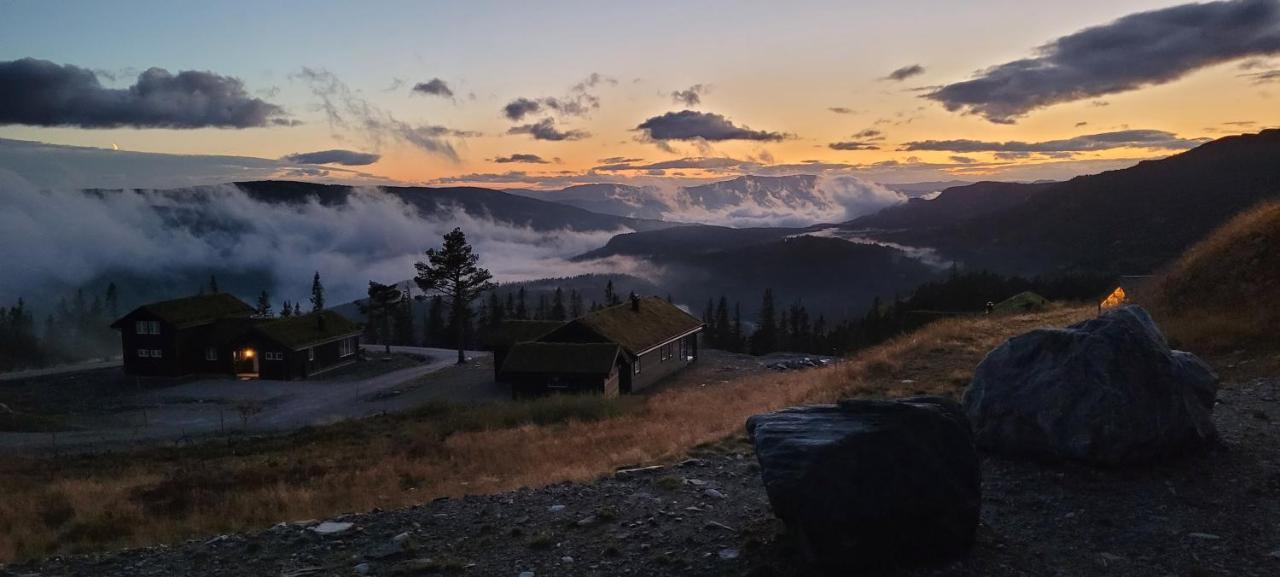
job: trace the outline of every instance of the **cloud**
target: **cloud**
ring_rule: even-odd
[[[920,151],[1043,153],[1048,152],[1079,152],[1129,148],[1138,148],[1168,150],[1182,150],[1192,148],[1210,140],[1203,138],[1181,138],[1170,132],[1155,130],[1126,130],[1078,136],[1072,138],[1037,142],[1011,141],[1000,142],[965,139],[915,141],[906,143],[901,150]]]
[[[612,163],[594,167],[592,170],[604,172],[662,170],[685,169],[692,169],[716,171],[730,169],[748,170],[751,168],[761,166],[757,163],[724,157],[692,157],[645,164],[634,164],[630,162],[624,162]]]
[[[305,164],[337,164],[349,166],[363,166],[375,163],[382,157],[378,154],[339,149],[332,149],[320,151],[290,154],[283,157],[283,161]]]
[[[898,81],[903,81],[909,78],[923,74],[925,70],[920,64],[913,64],[896,69],[883,78],[883,80]]]
[[[843,141],[841,142],[835,142],[828,144],[828,147],[834,150],[848,151],[869,150],[879,150],[879,146],[868,142],[858,141]]]
[[[753,130],[745,126],[739,127],[722,115],[712,113],[685,110],[677,112],[669,112],[662,115],[649,118],[635,128],[645,133],[647,137],[655,141],[674,140],[703,140],[712,142],[734,140],[773,141],[783,140],[787,136],[781,133]]]
[[[856,139],[875,140],[884,140],[884,133],[877,129],[866,129],[852,135]]]
[[[953,155],[948,158],[953,162],[959,164],[973,164],[979,162],[975,159],[970,157],[963,156]]]
[[[10,174],[0,170],[0,242],[15,250],[0,251],[0,270],[23,272],[0,276],[0,298],[11,303],[20,295],[59,294],[104,276],[142,278],[158,286],[178,287],[182,294],[193,288],[188,278],[205,279],[213,271],[223,278],[261,278],[263,283],[238,296],[247,300],[267,288],[276,299],[303,299],[313,273],[319,270],[331,301],[342,302],[364,296],[368,281],[395,282],[409,278],[424,249],[441,244],[441,235],[457,226],[464,230],[484,266],[503,282],[590,272],[655,272],[624,260],[574,264],[567,259],[600,246],[628,229],[584,231],[535,229],[446,206],[439,213],[423,214],[400,198],[377,188],[355,188],[344,202],[322,204],[316,198],[298,204],[261,202],[233,186],[196,187],[178,192],[145,190],[89,194],[72,190],[41,190]]]
[[[439,78],[434,78],[427,82],[422,82],[418,83],[411,89],[411,93],[418,93],[452,99],[454,94],[446,82]]]
[[[1268,70],[1260,72],[1242,75],[1250,79],[1253,84],[1265,84],[1280,81],[1280,69],[1273,70]]]
[[[326,70],[306,67],[292,77],[304,81],[320,103],[320,108],[326,115],[331,128],[342,128],[361,132],[376,149],[388,138],[409,144],[429,153],[455,161],[460,159],[450,137],[461,138],[480,136],[475,132],[452,129],[436,125],[415,125],[402,121],[358,95],[334,75]]]
[[[518,97],[503,107],[502,112],[509,120],[518,122],[530,115],[546,111],[562,116],[587,116],[591,111],[600,108],[600,98],[589,91],[601,84],[617,85],[617,80],[597,73],[592,73],[588,77],[572,86],[565,97],[552,97],[534,98]]]
[[[1235,0],[1183,5],[1132,14],[1103,25],[1092,27],[1056,39],[1038,48],[1035,56],[994,66],[978,73],[976,78],[944,86],[922,96],[941,103],[949,110],[981,115],[991,122],[1010,123],[1036,109],[1062,103],[1083,100],[1171,82],[1201,68],[1234,60],[1280,53],[1280,4],[1272,0]]]
[[[522,163],[545,164],[549,164],[549,161],[543,159],[539,156],[535,154],[527,154],[517,153],[506,156],[500,156],[493,159],[492,162],[499,163]]]
[[[838,114],[856,114],[857,111],[846,107],[836,106],[834,107],[828,107],[828,111]]]
[[[507,134],[528,134],[537,140],[556,141],[565,141],[580,140],[590,136],[589,132],[573,129],[565,131],[558,130],[555,126],[552,118],[545,118],[535,123],[516,126],[509,129]]]
[[[688,106],[695,106],[701,104],[701,96],[705,94],[710,88],[703,84],[696,84],[685,90],[673,91],[670,95],[673,101]]]
[[[95,72],[72,65],[60,65],[46,60],[24,59],[0,62],[0,125],[13,124],[40,126],[73,126],[83,128],[116,128],[120,127],[190,129],[199,128],[245,128],[292,124],[280,106],[249,96],[240,79],[203,71],[180,71],[175,75],[162,68],[151,68],[138,75],[135,84],[121,90],[102,87]]]

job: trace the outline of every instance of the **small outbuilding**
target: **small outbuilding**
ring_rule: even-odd
[[[481,335],[481,339],[485,346],[492,352],[492,356],[496,380],[500,382],[509,382],[502,372],[507,356],[514,346],[523,343],[535,341],[554,330],[564,325],[565,321],[517,320],[506,320],[484,330]]]
[[[140,306],[114,322],[111,327],[120,331],[124,372],[129,375],[170,377],[193,374],[232,373],[232,358],[229,335],[241,333],[255,323],[253,307],[228,294],[216,293],[152,303]]]
[[[503,366],[503,376],[512,386],[514,397],[520,398],[552,393],[599,393],[610,397],[618,395],[622,356],[620,347],[613,343],[583,343],[523,342],[511,347]]]

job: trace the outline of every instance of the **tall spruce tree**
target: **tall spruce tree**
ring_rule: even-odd
[[[763,293],[757,328],[751,339],[751,353],[757,355],[766,354],[775,350],[777,333],[777,322],[775,306],[772,289],[766,288]]]
[[[269,293],[264,289],[259,293],[256,312],[259,316],[271,316],[272,306]]]
[[[211,274],[209,279],[208,290],[209,294],[217,294],[220,292],[216,277],[216,276]]]
[[[564,296],[561,288],[557,287],[553,294],[550,313],[550,319],[560,321],[566,320],[567,312],[564,302]]]
[[[325,303],[324,288],[321,282],[319,273],[316,271],[313,277],[313,281],[311,289],[311,296],[310,300],[312,305],[312,312],[317,312],[325,309]]]
[[[478,266],[479,256],[474,253],[459,227],[444,235],[444,241],[441,250],[432,248],[426,251],[427,261],[414,264],[418,272],[415,281],[424,292],[439,291],[449,305],[456,327],[458,364],[465,364],[465,333],[470,311],[470,303],[485,292],[494,288],[489,271]]]

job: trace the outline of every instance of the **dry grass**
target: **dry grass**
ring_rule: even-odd
[[[917,394],[959,395],[983,355],[1005,338],[1041,326],[1062,326],[1092,315],[1091,307],[1075,307],[1024,315],[948,319],[864,352],[834,367],[800,372],[763,374],[722,384],[667,389],[648,397],[617,400],[564,398],[470,409],[430,407],[416,414],[335,425],[278,438],[226,446],[218,444],[178,450],[155,450],[114,457],[85,457],[64,462],[5,460],[0,474],[0,561],[121,546],[172,542],[200,535],[265,527],[278,521],[322,518],[342,513],[415,504],[441,496],[497,492],[570,480],[589,480],[624,466],[671,460],[698,446],[740,434],[748,415],[801,403],[829,401],[844,397],[890,397]]]
[[[1280,322],[1280,202],[1267,202],[1237,216],[1193,247],[1159,276],[1141,300],[1158,320],[1174,345],[1207,356],[1216,357],[1236,351],[1245,351],[1252,356],[1280,349],[1280,334],[1274,329]]]

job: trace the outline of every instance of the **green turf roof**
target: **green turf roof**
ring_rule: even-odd
[[[1007,299],[995,305],[993,312],[1000,314],[1005,314],[1026,312],[1038,310],[1042,309],[1049,304],[1049,300],[1031,291],[1025,291]]]
[[[507,347],[521,342],[534,341],[565,324],[563,321],[513,320],[504,320],[496,326],[484,329],[482,335],[484,342],[491,347]]]
[[[627,302],[589,313],[571,322],[585,327],[608,340],[618,344],[629,354],[635,355],[682,335],[702,328],[702,321],[661,298],[655,297],[644,297],[639,300],[639,306],[633,309],[633,303]],[[541,340],[554,340],[555,332]]]
[[[544,342],[523,342],[515,345],[508,354],[503,364],[502,371],[506,373],[548,373],[571,374],[595,374],[606,375],[611,372],[619,354],[619,346],[612,343],[566,343]]]
[[[141,311],[145,311],[165,322],[180,327],[196,326],[210,323],[220,318],[235,317],[248,317],[255,312],[254,308],[226,292],[214,294],[201,295],[147,304],[139,307],[112,325],[116,327],[126,318],[130,317]]]
[[[360,326],[335,311],[324,310],[299,316],[278,319],[262,323],[254,327],[255,332],[279,344],[296,350],[344,336],[359,334],[362,330]],[[318,319],[324,318],[323,329]]]

